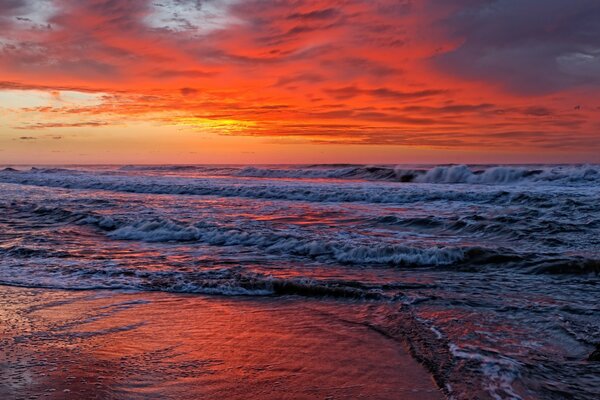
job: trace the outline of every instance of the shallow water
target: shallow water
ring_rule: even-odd
[[[441,400],[443,396],[425,370],[399,345],[364,323],[368,315],[378,310],[379,305],[295,297],[277,298],[258,297],[250,298],[172,294],[156,292],[125,293],[100,291],[86,292],[8,287],[0,287],[0,347],[0,399],[39,398],[63,400],[74,399],[155,399],[159,400],[236,399],[294,400],[313,399],[374,399]]]
[[[600,365],[585,360],[600,340],[600,204],[600,166],[323,166],[157,166],[33,168],[15,167],[0,171],[0,284],[15,286],[87,290],[150,291],[237,296],[293,296],[301,298],[340,299],[382,307],[369,318],[381,333],[407,341],[414,356],[429,368],[441,388],[454,398],[593,399],[600,395]]]

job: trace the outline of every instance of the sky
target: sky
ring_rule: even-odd
[[[250,163],[535,163],[600,162],[600,1],[592,0],[197,0],[0,0],[0,164]]]

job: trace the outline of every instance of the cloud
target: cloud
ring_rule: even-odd
[[[4,31],[9,32],[16,29],[19,25],[26,24],[30,26],[35,26],[38,22],[26,16],[28,13],[32,13],[36,6],[31,0],[2,0],[0,3],[0,37]],[[38,6],[37,14],[43,11],[46,0],[43,0]]]
[[[416,106],[408,106],[403,108],[403,111],[407,112],[424,114],[435,115],[458,114],[462,115],[473,112],[486,112],[496,108],[494,104],[485,103],[483,104],[454,104],[437,107],[423,106],[422,105]]]
[[[284,86],[293,83],[318,83],[324,81],[325,79],[323,76],[317,73],[305,72],[287,76],[283,76],[278,79],[275,85],[278,86]]]
[[[54,128],[72,128],[93,127],[97,127],[109,125],[109,123],[105,122],[91,121],[93,122],[77,122],[73,123],[51,122],[43,122],[26,125],[17,126],[15,129],[24,130],[38,130]],[[21,137],[21,139],[32,139],[32,137]],[[59,139],[62,137],[58,136],[53,139]]]
[[[183,96],[189,96],[194,95],[198,93],[198,90],[193,88],[189,88],[185,87],[187,88],[181,88],[180,91]]]
[[[209,71],[198,70],[191,69],[193,70],[158,70],[150,72],[149,76],[157,78],[167,79],[174,78],[204,78],[216,76],[217,72]]]
[[[377,78],[390,79],[391,77],[399,75],[403,73],[403,69],[393,66],[391,66],[381,62],[362,57],[354,56],[349,56],[349,57],[326,59],[321,62],[322,67],[334,70],[342,76],[349,79],[353,79],[357,77],[365,76],[369,78]]]
[[[18,12],[24,10],[27,3],[25,0],[3,0],[0,4],[0,15],[6,16],[7,15],[14,15]]]
[[[406,100],[423,98],[435,96],[445,93],[447,91],[434,89],[409,92],[402,91],[386,88],[364,89],[353,86],[345,86],[347,87],[333,88],[328,88],[324,89],[325,92],[335,98],[340,100],[353,98],[360,95],[366,95],[383,98],[398,100]]]
[[[326,20],[331,19],[339,15],[339,11],[334,8],[323,8],[325,9],[320,9],[307,12],[296,12],[287,16],[286,18],[292,20]]]
[[[466,79],[475,79],[501,85],[511,91],[523,94],[544,94],[579,86],[600,86],[600,2],[593,0],[545,0],[542,5],[538,0],[475,0],[467,2],[454,0],[455,4],[466,4],[451,15],[440,22],[445,33],[462,42],[459,46],[436,57],[435,61],[440,69]],[[433,0],[432,5],[438,4],[440,0]]]
[[[600,80],[600,3],[594,0],[546,0],[542,6],[537,0],[294,0],[157,0],[5,0],[0,3],[0,108],[9,109],[17,130],[56,129],[57,135],[70,128],[97,128],[118,123],[150,122],[230,135],[247,135],[301,142],[472,147],[528,145],[546,149],[553,143],[569,146],[595,146],[600,119],[596,97]],[[28,91],[18,107],[14,105],[13,91]]]
[[[0,90],[10,90],[33,91],[45,91],[49,92],[64,91],[69,91],[85,93],[96,93],[113,91],[112,89],[102,88],[96,88],[74,85],[64,85],[53,83],[40,84],[5,81],[0,81]]]

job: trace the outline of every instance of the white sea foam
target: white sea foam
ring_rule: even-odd
[[[108,233],[109,237],[122,240],[137,240],[150,242],[195,241],[217,246],[238,246],[257,247],[268,253],[302,257],[308,257],[345,264],[373,264],[426,266],[449,265],[464,260],[468,255],[470,249],[461,247],[435,247],[417,248],[391,242],[374,244],[353,240],[315,238],[298,235],[300,234],[273,231],[269,232],[258,230],[251,231],[237,228],[223,227],[201,222],[191,225],[186,225],[163,219],[152,219],[122,223]],[[84,223],[92,223],[102,227],[106,225],[105,217],[89,218]],[[114,227],[114,222],[111,218],[110,224]]]
[[[593,181],[600,182],[600,166],[548,166],[530,167],[508,166],[471,167],[464,165],[456,165],[454,166],[439,166],[431,168],[408,168],[401,166],[346,166],[334,168],[323,166],[319,168],[307,168],[303,167],[289,168],[247,167],[237,171],[233,174],[237,176],[268,178],[322,178],[355,179],[446,184],[464,183],[473,184],[508,184],[534,182],[540,183],[544,182],[581,183]]]
[[[480,364],[481,371],[486,380],[483,383],[483,387],[493,399],[498,400],[508,399],[515,400],[520,400],[523,398],[517,394],[513,386],[513,382],[520,376],[520,363],[506,356],[497,354],[493,355],[487,354],[483,351],[472,348],[461,348],[452,342],[449,346],[451,352],[455,357],[465,359],[472,360]]]
[[[119,168],[120,171],[131,172],[152,172],[169,174],[186,173],[196,173],[200,176],[207,175],[238,177],[304,179],[344,179],[374,181],[409,182],[424,183],[455,184],[474,184],[497,185],[534,183],[541,184],[561,183],[566,184],[583,184],[591,182],[600,182],[600,165],[586,165],[494,166],[478,166],[456,165],[428,167],[415,167],[380,165],[329,165],[307,166],[255,166],[249,167],[219,166],[170,165],[144,166],[129,165]],[[89,172],[89,170],[80,170],[72,168],[33,168],[28,172],[46,174]],[[0,173],[23,172],[10,168],[5,168]]]

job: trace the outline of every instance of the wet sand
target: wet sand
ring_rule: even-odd
[[[326,399],[440,399],[444,397],[423,367],[412,358],[402,344],[383,335],[363,323],[365,314],[378,313],[375,305],[327,300],[310,300],[295,298],[260,299],[211,297],[157,293],[121,293],[102,291],[67,291],[19,288],[0,286],[0,399]]]

